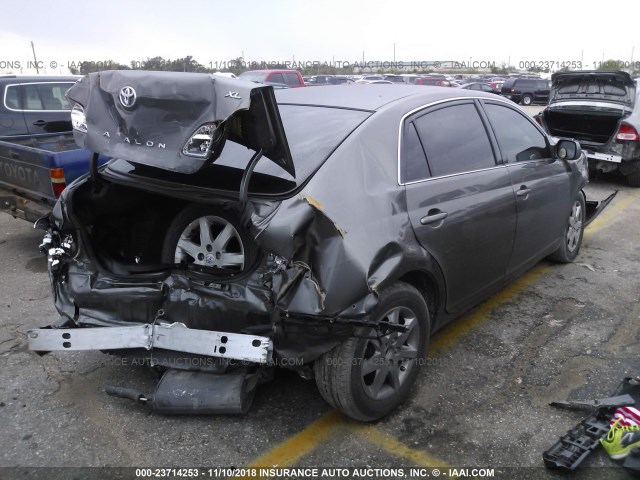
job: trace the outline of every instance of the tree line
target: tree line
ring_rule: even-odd
[[[193,56],[188,56],[173,60],[164,58],[159,55],[142,61],[131,61],[128,65],[113,61],[99,62],[81,62],[69,68],[72,74],[84,75],[90,73],[105,70],[140,70],[183,72],[214,73],[220,70],[209,68],[195,60]],[[356,74],[353,67],[340,68],[320,66],[304,68],[300,70],[303,75],[332,74]],[[229,62],[225,71],[238,75],[249,69],[241,56]],[[626,64],[631,63],[615,60],[609,60],[600,63],[596,70],[620,70]],[[516,70],[514,67],[503,64],[499,67],[492,67],[490,73],[501,74]],[[548,69],[544,69],[537,67],[532,67],[527,70],[533,73],[550,73]],[[428,69],[403,73],[430,73],[435,70]],[[287,65],[272,65],[271,68],[278,69],[287,69]],[[640,72],[639,68],[624,68],[624,70],[631,70],[633,74]],[[468,70],[460,73],[481,73],[476,70]],[[390,73],[379,69],[374,73]],[[559,71],[567,71],[569,68],[563,68]],[[640,62],[634,62],[633,67]]]

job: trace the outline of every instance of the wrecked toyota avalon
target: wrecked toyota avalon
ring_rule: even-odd
[[[30,349],[38,352],[93,349],[147,360],[164,373],[153,394],[109,386],[109,394],[131,398],[164,413],[238,413],[247,411],[257,384],[268,379],[275,365],[293,369],[306,378],[315,378],[322,398],[353,419],[367,421],[383,417],[407,398],[425,357],[430,335],[545,257],[571,263],[578,253],[588,212],[582,190],[587,181],[587,162],[576,141],[550,138],[514,104],[489,94],[432,87],[376,86],[281,90],[275,93],[271,87],[203,74],[131,71],[90,73],[69,91],[76,142],[86,149],[114,158],[101,168],[94,161],[88,174],[67,187],[51,215],[37,222],[47,232],[44,242],[59,320],[49,328],[29,331]],[[178,363],[183,358],[212,360]]]
[[[640,113],[635,82],[628,73],[620,71],[580,71],[555,73],[552,77],[552,87],[548,106],[535,118],[551,135],[574,138],[579,141],[588,159],[590,172],[594,176],[598,171],[609,172],[617,171],[626,177],[630,186],[640,187]]]

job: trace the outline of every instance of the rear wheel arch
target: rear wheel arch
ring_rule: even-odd
[[[443,293],[437,281],[433,275],[423,270],[414,270],[406,273],[397,280],[406,283],[417,289],[423,296],[427,305],[429,312],[431,324],[433,326],[438,313],[439,308],[441,304],[440,294]]]

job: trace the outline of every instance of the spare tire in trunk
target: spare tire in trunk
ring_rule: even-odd
[[[204,272],[231,276],[242,273],[253,267],[258,253],[255,243],[242,227],[237,216],[231,211],[218,207],[194,204],[188,206],[177,215],[167,231],[162,251],[162,259],[164,263],[172,263],[190,265]]]

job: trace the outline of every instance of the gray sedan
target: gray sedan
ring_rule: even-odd
[[[93,349],[145,359],[164,374],[153,396],[114,387],[109,393],[135,399],[163,413],[223,413],[247,411],[257,383],[268,379],[275,365],[295,370],[306,378],[314,378],[325,401],[354,419],[368,421],[383,417],[406,399],[423,363],[433,333],[546,257],[569,263],[578,256],[587,212],[583,191],[588,175],[586,161],[577,142],[550,138],[518,107],[491,94],[447,88],[394,85],[281,90],[274,93],[271,87],[196,74],[128,71],[91,74],[70,91],[77,143],[115,159],[67,188],[50,218],[43,220],[56,305],[61,317],[53,329],[30,332],[33,351]]]

